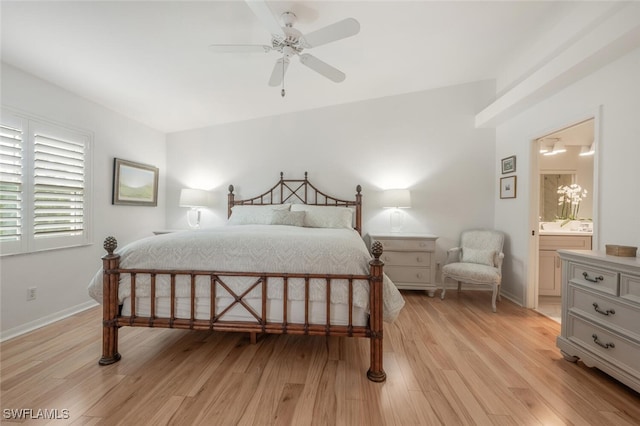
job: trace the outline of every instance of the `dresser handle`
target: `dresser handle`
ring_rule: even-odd
[[[613,342],[611,343],[603,343],[598,340],[598,338],[597,334],[593,334],[592,337],[595,343],[600,346],[606,349],[613,348],[615,348],[615,344]]]
[[[593,306],[595,311],[601,314],[607,316],[616,314],[614,309],[609,309],[605,311],[599,308],[598,304],[595,302],[594,301]]]
[[[422,258],[421,257],[417,257],[416,260],[419,264],[420,263],[422,262]]]
[[[594,278],[589,278],[588,274],[587,272],[583,272],[583,274],[582,274],[585,280],[590,281],[588,282],[598,283],[598,281],[600,281],[604,280],[603,276],[597,276]]]

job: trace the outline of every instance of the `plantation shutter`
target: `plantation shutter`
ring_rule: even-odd
[[[2,123],[0,127],[0,242],[20,242],[22,238],[23,214],[23,205],[24,195],[23,191],[24,181],[23,146],[24,134],[22,129]]]
[[[34,137],[34,209],[33,226],[34,238],[39,238],[82,235],[85,224],[85,143],[79,142],[36,133]]]

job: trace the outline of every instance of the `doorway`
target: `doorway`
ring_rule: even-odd
[[[591,249],[597,229],[594,225],[596,185],[595,172],[596,130],[596,119],[591,117],[542,136],[533,141],[532,153],[535,157],[532,161],[532,193],[531,216],[537,218],[532,225],[537,232],[531,233],[537,235],[530,257],[535,272],[534,289],[528,293],[533,296],[533,309],[559,322],[561,321],[561,263],[556,251],[560,249],[582,248]]]

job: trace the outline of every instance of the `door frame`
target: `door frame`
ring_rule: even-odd
[[[539,184],[539,155],[538,140],[543,137],[575,125],[590,119],[594,119],[594,145],[595,149],[593,165],[593,190],[591,195],[593,204],[593,224],[592,247],[595,251],[599,248],[600,212],[599,193],[600,183],[600,157],[602,150],[601,126],[602,118],[602,104],[594,110],[587,111],[561,120],[545,129],[535,133],[529,140],[530,161],[529,192],[529,227],[528,232],[530,236],[529,243],[527,285],[525,296],[525,307],[533,309],[538,308],[539,284],[539,216],[540,191]]]

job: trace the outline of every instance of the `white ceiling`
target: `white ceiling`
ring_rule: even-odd
[[[307,51],[346,73],[347,79],[339,84],[331,82],[293,59],[286,75],[286,97],[281,99],[280,88],[269,87],[267,83],[278,54],[213,54],[207,46],[214,43],[270,44],[270,34],[243,1],[162,1],[156,2],[102,1],[3,1],[1,5],[2,61],[28,72],[164,132],[171,132],[321,107],[487,79],[495,79],[501,69],[523,47],[536,38],[548,22],[553,21],[560,2],[534,1],[470,1],[324,1],[268,2],[275,16],[291,10],[299,17],[295,27],[304,34],[348,17],[357,18],[362,30],[356,36]]]

